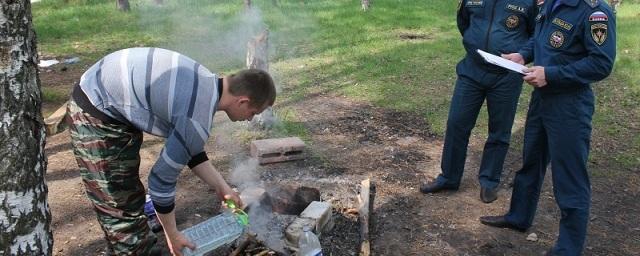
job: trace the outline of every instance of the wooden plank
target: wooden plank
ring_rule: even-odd
[[[358,211],[359,215],[358,217],[360,224],[360,238],[361,242],[359,256],[367,256],[371,255],[370,250],[370,233],[371,215],[373,211],[373,208],[375,196],[375,183],[369,179],[361,181],[361,188],[359,196],[358,195],[359,207]]]
[[[64,130],[65,128],[64,119],[67,113],[67,109],[68,101],[67,101],[52,114],[47,118],[44,121],[47,135],[53,135],[58,133]]]

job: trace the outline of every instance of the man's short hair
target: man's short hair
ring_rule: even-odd
[[[271,106],[274,104],[276,96],[276,91],[274,83],[270,75],[265,71],[257,69],[245,69],[229,76],[229,92],[235,96],[248,96],[250,100],[250,105],[253,107],[261,107],[266,105]]]

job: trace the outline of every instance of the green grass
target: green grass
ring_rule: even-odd
[[[62,91],[58,89],[54,88],[49,88],[45,87],[40,91],[42,92],[41,96],[43,101],[45,102],[49,102],[62,103],[67,100],[69,96],[67,91]]]
[[[455,65],[464,53],[455,22],[456,1],[396,0],[374,1],[368,13],[360,10],[360,0],[321,0],[315,1],[279,0],[279,6],[272,5],[272,1],[253,1],[260,11],[256,13],[245,14],[242,0],[207,0],[168,1],[162,6],[155,6],[149,1],[131,1],[132,11],[128,13],[118,12],[113,1],[44,0],[33,5],[33,17],[41,51],[47,55],[62,56],[80,56],[91,62],[116,49],[137,46],[157,46],[180,51],[201,62],[214,72],[229,73],[244,67],[246,41],[266,27],[270,30],[271,70],[282,89],[278,100],[279,104],[298,102],[315,93],[330,92],[395,110],[412,112],[426,120],[437,134],[443,134],[455,77]],[[594,148],[592,158],[612,160],[625,168],[639,166],[640,139],[637,138],[640,115],[640,29],[640,0],[625,0],[617,14],[618,52],[614,73],[609,78],[595,86],[598,97],[597,113],[594,117],[594,145],[603,141],[613,146],[614,158],[609,148]],[[277,110],[283,121],[277,132],[308,136],[293,110],[286,107]],[[518,110],[517,122],[522,123],[526,115],[530,87],[525,85]],[[482,113],[474,133],[484,137],[486,131],[486,113]],[[411,35],[418,39],[405,39]]]

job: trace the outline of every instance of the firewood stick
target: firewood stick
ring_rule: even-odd
[[[241,254],[253,240],[255,242],[256,234],[249,232],[248,234],[247,232],[247,237],[243,240],[237,248],[228,255],[230,256],[237,256]]]
[[[368,179],[361,181],[361,188],[359,196],[358,195],[359,207],[358,211],[359,215],[358,217],[360,224],[360,238],[361,242],[359,256],[370,256],[370,240],[369,236],[370,228],[370,215],[373,211],[373,204],[375,196],[375,183]]]
[[[267,249],[268,250],[263,250],[263,251],[255,255],[256,256],[262,256],[266,255],[271,251]]]

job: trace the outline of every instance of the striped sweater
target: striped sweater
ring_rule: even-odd
[[[128,123],[142,131],[166,138],[166,142],[157,160],[151,170],[148,180],[148,191],[158,212],[165,213],[170,212],[174,206],[177,177],[184,166],[195,158],[199,159],[198,164],[207,160],[204,151],[204,146],[210,135],[214,113],[217,107],[219,96],[217,76],[192,59],[176,52],[159,48],[130,48],[111,53],[96,63],[81,76],[80,87],[91,103],[98,110],[108,116],[124,123]]]

